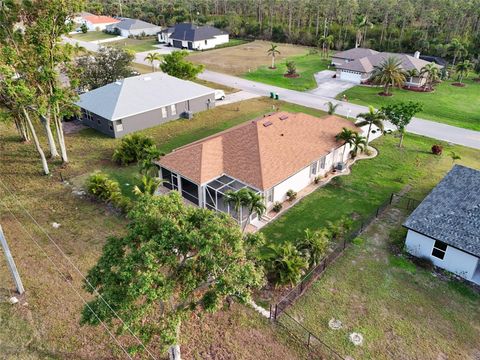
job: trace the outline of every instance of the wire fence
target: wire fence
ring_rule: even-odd
[[[349,234],[339,241],[328,255],[316,266],[309,272],[304,277],[293,289],[278,302],[270,306],[270,319],[274,321],[283,328],[295,338],[307,346],[308,351],[311,357],[317,359],[345,359],[333,349],[322,341],[319,337],[306,328],[285,311],[309,289],[313,282],[320,278],[329,265],[342,255],[349,244],[357,237],[377,218],[393,203],[398,207],[408,210],[414,210],[421,201],[398,194],[392,193],[390,197],[385,201],[367,218],[362,220],[358,226]]]

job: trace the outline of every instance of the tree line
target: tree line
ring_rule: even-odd
[[[403,0],[229,0],[92,0],[87,2],[86,9],[93,13],[138,18],[163,26],[169,26],[179,22],[191,21],[200,24],[210,24],[228,31],[233,37],[249,37],[277,42],[285,42],[313,46],[318,46],[321,37],[331,35],[333,39],[333,47],[338,50],[345,49],[360,45],[381,51],[404,52],[420,51],[431,55],[452,56],[447,52],[446,45],[456,38],[471,54],[479,55],[480,49],[480,0],[429,0],[423,1]]]

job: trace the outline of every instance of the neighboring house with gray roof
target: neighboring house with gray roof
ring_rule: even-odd
[[[375,67],[381,65],[384,61],[390,57],[396,58],[400,63],[400,67],[405,71],[415,70],[418,75],[407,78],[405,85],[413,87],[420,87],[426,84],[426,76],[420,74],[422,68],[431,62],[420,59],[420,53],[416,52],[413,56],[407,54],[383,52],[377,52],[373,50],[361,48],[354,48],[334,55],[332,62],[336,68],[336,77],[342,80],[359,84],[368,81],[371,77]],[[435,65],[440,68],[443,66]]]
[[[415,256],[431,259],[435,265],[454,273],[468,280],[480,285],[480,170],[474,169],[459,165],[455,165],[452,169],[438,184],[407,219],[404,225],[408,230],[406,241],[406,247],[408,252]]]
[[[120,22],[106,26],[106,31],[109,32],[116,33],[124,37],[135,36],[153,35],[157,35],[162,29],[161,27],[138,19],[122,18]]]
[[[174,26],[164,30],[158,34],[159,41],[166,43],[176,48],[194,50],[204,50],[213,48],[221,44],[229,42],[229,34],[214,27],[206,25],[204,26],[199,26],[189,23],[179,23]]]
[[[182,80],[161,72],[157,72],[123,79],[80,95],[80,100],[76,103],[81,109],[81,119],[84,124],[112,137],[118,138],[130,133],[158,125],[178,118],[209,109],[215,106],[215,90],[190,81]]]

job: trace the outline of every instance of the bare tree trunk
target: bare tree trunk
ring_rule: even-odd
[[[50,155],[51,158],[55,158],[59,157],[59,154],[56,145],[51,128],[50,118],[45,116],[41,115],[40,116],[41,121],[44,126],[46,132],[48,144],[49,145]]]
[[[31,121],[30,117],[27,111],[23,107],[23,112],[31,133],[36,149],[40,156],[44,173],[45,175],[49,175],[49,170],[45,155],[42,148],[41,147],[33,125]]]
[[[55,124],[57,132],[57,136],[60,148],[61,153],[61,157],[64,164],[68,163],[68,158],[63,129],[62,120],[59,115],[59,111],[58,104],[55,106],[57,107],[56,111],[54,115]]]

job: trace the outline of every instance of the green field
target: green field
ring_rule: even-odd
[[[243,77],[247,79],[293,90],[302,91],[310,90],[316,88],[317,86],[314,76],[315,73],[327,69],[330,63],[330,59],[322,59],[319,54],[306,54],[308,55],[295,56],[276,62],[276,69],[271,69],[267,66],[261,66],[256,70],[243,74]],[[287,71],[286,64],[286,60],[295,62],[297,66],[297,72],[300,76],[297,78],[288,78],[283,76]]]
[[[216,46],[215,47],[214,49],[228,48],[229,47],[237,46],[249,43],[251,41],[242,39],[238,39],[232,38],[234,39],[230,39],[228,43],[221,44]],[[212,49],[207,49],[209,50],[205,50],[203,51],[214,50]]]
[[[393,96],[389,97],[379,96],[380,88],[374,87],[356,86],[337,96],[337,99],[341,99],[345,93],[350,102],[362,105],[372,105],[378,108],[386,104],[398,101],[404,101],[411,100],[421,102],[425,109],[417,115],[418,117],[435,121],[459,127],[480,131],[480,82],[476,82],[472,80],[465,80],[466,87],[460,87],[452,86],[450,81],[443,82],[436,87],[434,92],[428,93],[413,92],[408,90],[398,89],[393,90]]]
[[[159,49],[154,45],[159,45],[157,40],[154,36],[153,38],[143,39],[142,40],[129,38],[123,39],[122,40],[109,42],[107,46],[110,46],[130,50],[134,52],[142,52],[154,50]]]
[[[86,33],[80,33],[71,35],[72,38],[77,40],[91,42],[89,41],[94,41],[108,39],[116,37],[118,35],[113,35],[106,33],[102,31],[90,31]]]
[[[334,221],[344,215],[360,219],[370,216],[380,204],[390,197],[391,193],[399,191],[410,184],[420,196],[425,195],[452,166],[452,160],[448,155],[450,151],[454,151],[462,157],[460,163],[480,169],[480,151],[460,146],[453,146],[431,139],[407,133],[403,150],[398,148],[398,139],[391,135],[380,138],[372,142],[372,146],[379,150],[379,155],[373,159],[359,161],[353,165],[351,174],[333,179],[331,183],[319,189],[302,200],[275,221],[265,227],[262,231],[269,241],[294,241],[302,236],[306,228],[317,229],[325,226],[326,221]],[[437,157],[431,154],[431,145],[441,143],[444,147],[444,155]]]

